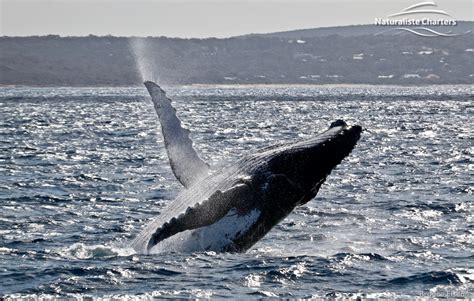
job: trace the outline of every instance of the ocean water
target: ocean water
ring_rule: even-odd
[[[473,147],[473,90],[466,86],[413,87],[275,86],[190,86],[167,88],[183,124],[191,130],[194,143],[202,157],[216,169],[260,147],[279,142],[307,138],[327,128],[332,121],[341,118],[365,129],[355,150],[329,177],[314,200],[297,209],[245,254],[205,252],[150,255],[135,254],[128,246],[129,241],[174,198],[181,188],[171,173],[157,121],[144,87],[106,88],[0,88],[0,298],[85,298],[89,297],[142,299],[155,298],[226,298],[255,299],[271,297],[295,298],[348,297],[390,298],[423,297],[474,298]]]

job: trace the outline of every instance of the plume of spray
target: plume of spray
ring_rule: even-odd
[[[151,52],[147,44],[146,38],[134,37],[128,39],[129,45],[131,49],[135,60],[136,68],[139,73],[141,77],[141,85],[146,81],[157,81],[157,79],[153,62],[151,59]],[[152,101],[149,97],[145,97],[143,102],[145,110],[149,112],[155,112]]]
[[[133,53],[137,69],[141,76],[141,81],[143,82],[148,80],[152,81],[156,81],[157,77],[155,71],[154,65],[151,59],[151,54],[149,50],[146,42],[146,38],[134,37],[129,39],[129,43]]]
[[[146,38],[137,37],[129,38],[129,43],[135,60],[136,68],[139,73],[141,77],[141,84],[146,81],[157,81],[157,75],[155,72],[154,64],[154,60],[152,60],[151,50],[147,42]],[[151,101],[146,101],[147,109],[154,111],[153,105]]]

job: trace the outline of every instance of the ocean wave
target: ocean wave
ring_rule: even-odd
[[[390,283],[396,285],[401,285],[405,286],[406,285],[415,286],[419,284],[440,285],[459,285],[463,283],[463,279],[457,274],[453,272],[445,271],[431,271],[433,272],[428,272],[411,275],[409,276],[399,277],[389,280]]]
[[[103,259],[119,257],[128,257],[137,253],[132,248],[124,248],[112,246],[98,245],[86,245],[82,243],[76,243],[72,245],[58,250],[57,249],[57,254],[62,257],[68,259],[92,259],[103,258]]]

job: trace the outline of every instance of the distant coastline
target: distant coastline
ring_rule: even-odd
[[[145,77],[167,85],[186,85],[197,84],[220,85],[253,85],[257,84],[288,85],[320,85],[335,84],[407,86],[418,85],[469,85],[474,83],[474,50],[472,46],[474,22],[459,22],[458,29],[465,33],[456,37],[423,38],[409,33],[376,35],[382,29],[374,25],[363,25],[300,30],[277,33],[248,35],[222,39],[211,38],[203,39],[188,39],[159,37],[137,38],[142,45],[141,62],[149,72]],[[86,86],[91,87],[140,85],[143,77],[137,66],[136,56],[130,42],[132,38],[107,36],[65,37],[51,35],[39,37],[0,37],[0,86],[14,85],[33,86]]]

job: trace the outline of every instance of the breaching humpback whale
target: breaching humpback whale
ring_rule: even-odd
[[[295,207],[306,203],[314,198],[329,174],[352,150],[360,137],[361,126],[349,126],[342,120],[334,121],[328,130],[310,139],[291,143],[284,143],[260,149],[224,168],[211,173],[209,167],[198,155],[194,149],[187,130],[183,129],[169,98],[157,84],[147,81],[145,85],[149,92],[160,121],[166,149],[173,172],[185,188],[172,203],[167,206],[132,242],[132,246],[137,252],[150,253],[165,251],[223,251],[244,252],[271,230],[274,226],[292,212]]]

